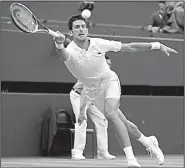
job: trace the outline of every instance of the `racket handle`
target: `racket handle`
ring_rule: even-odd
[[[48,29],[48,34],[49,34],[55,37],[60,37],[60,35],[56,32],[50,29]]]

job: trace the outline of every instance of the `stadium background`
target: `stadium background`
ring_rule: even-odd
[[[75,83],[76,81],[68,71],[62,62],[59,61],[55,53],[52,39],[50,36],[36,35],[30,35],[18,32],[14,25],[2,23],[1,26],[1,55],[2,77],[2,85],[7,82],[41,82],[45,85],[45,82],[53,83],[60,82],[62,87],[64,83]],[[11,89],[6,94],[6,87],[1,97],[2,105],[2,156],[36,156],[40,155],[40,143],[42,116],[43,112],[49,105],[66,107],[70,107],[69,94],[49,94],[11,93]],[[161,147],[165,154],[183,154],[183,96],[178,94],[173,96],[135,95],[125,95],[121,100],[121,107],[128,118],[134,122],[147,135],[155,134],[159,139]],[[159,41],[177,50],[180,54],[167,57],[162,53],[158,51],[152,51],[132,54],[126,53],[109,53],[112,63],[113,70],[119,75],[122,85],[126,85],[130,86],[137,85],[148,86],[183,87],[183,72],[184,52],[183,47],[184,45],[183,36],[175,35],[157,35],[164,38]],[[149,22],[149,15],[158,9],[157,2],[96,2],[95,9],[92,14],[92,18],[93,22],[102,24],[131,25],[147,25]],[[34,11],[35,15],[42,19],[61,21],[67,21],[70,15],[77,13],[78,2],[25,2],[25,4]],[[126,29],[105,27],[101,26],[97,26],[89,32],[93,34],[105,34],[112,35],[112,29],[115,29],[116,35],[122,35],[126,37],[110,36],[106,38],[120,40],[124,42],[143,41],[154,41],[148,37],[149,33],[143,32],[139,29]],[[118,144],[110,128],[109,131],[109,149],[111,153],[118,155],[123,153]],[[5,17],[9,17],[8,9],[11,2],[1,2],[1,16]],[[134,140],[132,140],[133,147],[136,154],[146,154],[145,149],[138,143]],[[64,23],[62,27],[53,27],[54,30],[58,30],[64,32],[68,30]],[[91,153],[89,146],[92,144],[88,138],[86,153]],[[93,128],[92,122],[90,121],[88,127]]]

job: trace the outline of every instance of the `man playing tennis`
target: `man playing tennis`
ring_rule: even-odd
[[[60,60],[64,61],[65,64],[74,77],[83,83],[84,87],[81,94],[81,109],[79,119],[79,124],[82,124],[85,119],[86,121],[86,110],[91,103],[95,104],[98,109],[103,112],[114,131],[122,149],[124,150],[128,162],[127,165],[129,167],[140,167],[138,162],[133,153],[128,133],[124,123],[121,120],[119,116],[119,108],[120,96],[121,92],[119,79],[115,72],[112,71],[107,64],[104,57],[106,52],[111,51],[117,52],[119,51],[126,52],[124,51],[131,52],[144,51],[154,49],[159,49],[167,55],[171,52],[178,53],[174,50],[158,42],[148,43],[123,43],[116,41],[112,41],[99,38],[88,38],[88,30],[84,19],[81,15],[77,15],[71,17],[68,22],[69,32],[72,37],[73,37],[73,41],[65,48],[63,47],[63,43],[65,39],[64,35],[58,32],[60,35],[60,37],[55,37],[54,39],[58,55],[60,56]],[[161,165],[164,161],[164,157],[162,152],[158,146],[158,141],[150,141],[151,143],[149,148],[148,148],[155,158]]]

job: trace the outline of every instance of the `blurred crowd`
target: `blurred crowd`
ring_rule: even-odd
[[[155,33],[167,33],[176,34],[174,33],[183,34],[184,32],[184,1],[175,0],[173,1],[159,1],[157,2],[159,7],[158,11],[155,12],[151,14],[150,20],[150,24],[147,26],[147,30],[150,32]],[[86,9],[90,11],[92,13],[95,7],[95,2],[94,2],[90,0],[85,0],[80,2],[79,1],[78,10],[82,15],[82,12]],[[83,18],[86,19],[87,27],[90,29],[96,26],[96,24],[92,22],[91,17],[87,18]],[[71,38],[67,33],[67,36],[64,46],[66,46],[70,43],[71,39]]]
[[[148,24],[148,31],[153,33],[157,33],[161,32],[166,33],[176,33],[183,34],[184,32],[184,1],[160,1],[158,2],[159,8],[159,10],[155,12],[151,15],[151,22],[149,26]]]
[[[173,33],[183,34],[184,32],[184,1],[180,0],[176,0],[172,1],[160,1],[158,2],[159,8],[159,10],[153,13],[152,12],[150,24],[147,28],[149,32],[156,33],[162,32],[163,33],[170,33],[175,34]],[[92,12],[95,6],[95,3],[92,1],[88,1],[86,0],[79,3],[79,11],[81,12],[85,9],[87,9],[91,11]],[[89,19],[87,19],[87,21],[89,28],[94,27],[95,27],[95,24]]]

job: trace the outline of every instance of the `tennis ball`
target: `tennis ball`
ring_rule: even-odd
[[[91,11],[87,9],[86,9],[84,10],[83,10],[81,14],[83,18],[87,19],[88,18],[91,16]]]

